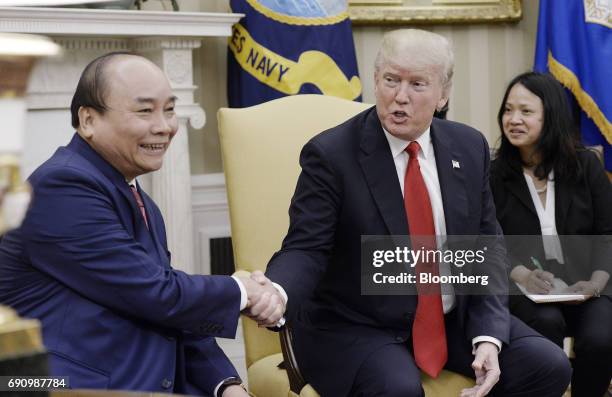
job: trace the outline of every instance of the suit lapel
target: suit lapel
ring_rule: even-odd
[[[160,223],[160,220],[157,219],[157,212],[153,210],[155,205],[151,198],[142,189],[141,191],[140,186],[138,188],[141,193],[147,214],[149,225],[149,235],[159,258],[161,262],[166,267],[170,267],[170,264],[168,260],[168,256],[165,247],[161,244],[160,239],[159,233],[157,227]]]
[[[120,194],[125,200],[130,209],[136,221],[134,225],[137,231],[141,226],[146,228],[139,209],[132,192],[123,175],[96,152],[91,147],[91,146],[76,133],[68,147],[77,152],[95,166],[115,187]]]
[[[76,133],[68,146],[69,149],[74,151],[85,158],[111,182],[122,197],[126,206],[119,208],[120,213],[117,215],[124,219],[126,208],[132,220],[134,239],[143,246],[149,255],[155,255],[162,259],[161,263],[166,263],[163,258],[167,258],[165,253],[161,254],[159,245],[152,234],[147,227],[132,192],[123,175],[91,148],[91,146]],[[145,204],[145,208],[151,208],[152,203],[149,198],[145,199],[146,194],[142,194]],[[153,219],[148,219],[152,229],[154,226]],[[149,217],[153,211],[147,211]],[[142,192],[139,186],[139,192]]]
[[[505,176],[503,181],[506,191],[508,191],[512,194],[528,209],[537,217],[537,212],[529,191],[527,184],[524,177],[520,171],[513,170],[511,175]]]
[[[438,123],[434,120],[431,126],[431,136],[435,154],[438,177],[442,198],[447,234],[459,234],[458,231],[463,229],[468,216],[468,202],[465,181],[465,167],[461,169],[461,164],[468,164],[463,161],[462,153],[456,150],[451,143],[449,137]]]
[[[565,234],[565,226],[568,212],[571,205],[572,199],[574,196],[574,185],[561,181],[555,180],[555,218],[557,234],[561,235]]]
[[[391,235],[408,235],[408,225],[400,186],[390,148],[377,115],[375,106],[373,107],[366,116],[361,138],[359,161],[366,181],[379,211]]]
[[[134,224],[135,232],[139,232],[147,230],[147,228],[135,198],[129,186],[126,181],[123,181],[115,183],[115,188],[119,191],[121,195],[127,202],[130,208],[131,215],[134,220]],[[137,184],[137,190],[138,188],[140,193],[141,191]]]
[[[151,214],[154,211],[150,211],[151,205],[150,201],[137,182],[136,183],[137,188],[142,197],[147,215],[147,219],[149,223],[149,227],[148,229],[139,207],[129,185],[125,181],[114,184],[116,188],[127,201],[130,209],[130,214],[134,222],[134,237],[144,248],[149,255],[155,255],[159,258],[161,258],[158,245],[153,232],[154,226],[154,220]]]

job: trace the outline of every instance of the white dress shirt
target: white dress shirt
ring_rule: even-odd
[[[524,174],[531,197],[534,204],[539,221],[543,238],[543,246],[545,253],[545,258],[548,260],[555,259],[559,264],[564,264],[563,253],[556,227],[555,212],[555,194],[554,173],[552,170],[547,178],[546,197],[545,206],[543,206],[533,181],[532,177],[525,173]]]
[[[420,149],[418,153],[418,159],[422,176],[426,185],[432,209],[436,236],[436,241],[438,249],[442,248],[446,240],[446,226],[441,191],[438,176],[433,145],[431,141],[430,129],[429,128],[415,141],[420,145]],[[408,154],[405,150],[409,142],[396,137],[384,130],[386,136],[389,144],[394,161],[398,178],[403,196],[405,191],[404,180],[409,158]],[[450,284],[443,284],[444,290],[442,296],[443,309],[445,314],[451,311],[455,305],[455,301],[454,290]],[[439,264],[439,269],[440,275],[451,275],[450,267],[449,263],[444,262]]]
[[[423,177],[430,199],[433,214],[437,245],[439,250],[443,247],[446,241],[446,225],[441,190],[438,175],[434,149],[431,138],[430,127],[415,140],[421,148],[417,154],[421,173]],[[404,179],[409,159],[409,155],[405,150],[410,142],[403,140],[392,135],[383,129],[388,142],[395,165],[397,174],[403,196],[405,190],[404,183]],[[455,306],[456,301],[452,285],[448,284],[442,284],[442,298],[443,310],[445,314],[450,312]],[[502,345],[501,341],[496,338],[488,336],[478,336],[472,339],[473,346],[480,342],[492,342],[501,350]],[[440,275],[451,275],[450,263],[443,262],[439,264],[439,271]]]

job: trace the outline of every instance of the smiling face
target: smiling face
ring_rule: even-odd
[[[442,84],[441,67],[437,66],[417,64],[409,61],[396,62],[388,61],[379,66],[375,74],[375,85],[376,107],[379,118],[383,126],[390,134],[407,141],[415,140],[430,126],[435,110],[442,108],[448,99]]]
[[[134,56],[123,56],[113,60],[106,67],[108,86],[106,90],[105,102],[108,110],[102,113],[87,107],[82,107],[79,111],[80,124],[79,132],[95,150],[129,180],[141,175],[161,168],[164,154],[178,129],[178,123],[174,109],[176,99],[173,95],[167,79],[161,70],[148,60]]]
[[[531,162],[535,149],[540,138],[543,124],[544,116],[543,104],[540,98],[527,89],[522,84],[518,83],[511,88],[505,103],[502,118],[503,133],[510,143],[519,149],[520,154],[524,161]]]

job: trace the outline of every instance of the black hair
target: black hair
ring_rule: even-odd
[[[573,120],[566,92],[558,81],[548,74],[536,72],[528,72],[516,76],[508,85],[498,112],[497,119],[501,133],[500,146],[497,152],[497,166],[504,172],[520,170],[523,164],[518,148],[512,145],[504,134],[503,123],[502,119],[505,111],[506,103],[510,91],[515,85],[520,84],[541,99],[543,106],[543,120],[541,133],[535,149],[539,156],[540,162],[535,166],[534,174],[537,178],[546,179],[552,169],[554,170],[556,180],[572,180],[578,177],[580,170],[576,150],[582,147]]]
[[[89,107],[104,115],[108,108],[105,102],[107,92],[108,84],[106,73],[106,69],[108,65],[115,57],[122,56],[135,56],[142,57],[141,55],[130,52],[112,52],[101,56],[90,62],[85,68],[81,75],[71,102],[70,111],[71,109],[71,123],[74,128],[78,128],[80,124],[78,114],[80,107]]]

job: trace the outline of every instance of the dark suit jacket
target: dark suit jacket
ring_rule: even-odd
[[[55,154],[35,171],[29,179],[34,191],[33,202],[21,227],[5,235],[0,246],[0,303],[12,306],[21,316],[41,319],[44,344],[48,350],[51,374],[69,376],[73,388],[102,388],[208,394],[224,378],[236,375],[236,371],[215,342],[214,337],[234,337],[239,313],[240,290],[230,277],[189,275],[171,268],[162,214],[151,199],[141,190],[151,230],[147,228],[130,189],[123,176],[76,134],[69,145],[58,149]]]
[[[612,244],[609,237],[612,233],[612,188],[601,163],[593,152],[581,149],[577,152],[581,174],[576,182],[555,181],[555,219],[557,231],[560,238],[566,265],[564,271],[570,283],[590,278],[591,273],[595,270],[604,270],[612,273]],[[492,162],[491,186],[499,222],[507,239],[508,249],[513,265],[522,264],[532,268],[530,257],[537,258],[542,264],[546,260],[541,240],[541,229],[539,219],[521,169],[500,168],[499,159]],[[524,235],[533,237],[518,238],[512,235]],[[593,235],[602,236],[597,238],[583,237]]]
[[[302,170],[290,208],[290,227],[281,249],[270,261],[266,274],[285,289],[289,296],[287,316],[294,330],[294,342],[298,362],[307,378],[323,396],[347,396],[359,365],[370,352],[388,343],[405,343],[409,338],[417,301],[416,296],[367,296],[361,294],[360,265],[360,239],[362,235],[408,235],[408,227],[401,190],[390,149],[375,108],[370,108],[340,125],[316,136],[304,146],[300,159]],[[498,229],[488,181],[489,149],[484,137],[474,129],[457,123],[434,119],[431,128],[445,215],[447,234],[465,235],[496,234]],[[457,296],[456,312],[467,343],[474,337],[482,335],[493,336],[507,343],[509,331],[509,316],[505,299],[491,296]],[[453,168],[452,160],[458,161],[461,168]]]

